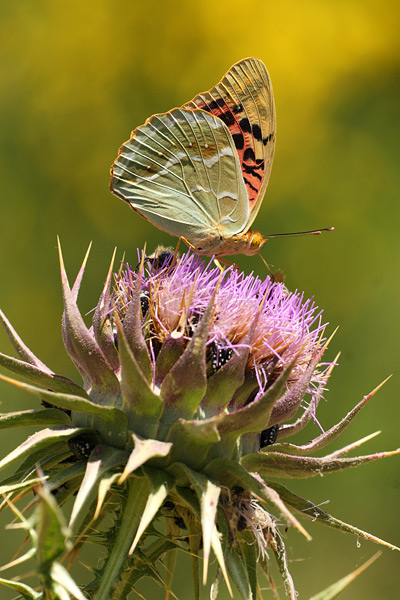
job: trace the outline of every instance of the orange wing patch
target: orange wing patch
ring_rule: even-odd
[[[210,102],[200,102],[196,103],[196,107],[211,113],[221,119],[228,127],[233,139],[239,158],[242,174],[250,204],[250,208],[257,198],[262,184],[265,166],[265,162],[263,156],[257,158],[256,151],[255,141],[261,142],[265,147],[273,138],[273,133],[263,132],[259,123],[255,123],[251,124],[249,119],[245,115],[243,107],[241,104],[229,107],[223,98],[219,98]]]
[[[209,90],[196,95],[191,101],[185,104],[183,108],[193,109],[199,108],[212,114],[222,120],[228,128],[236,148],[249,203],[250,213],[257,213],[268,181],[273,159],[275,140],[275,111],[271,83],[266,68],[259,59],[250,58],[240,61],[232,66],[218,84]]]

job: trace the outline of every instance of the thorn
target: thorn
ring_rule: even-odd
[[[368,394],[367,394],[366,398],[370,398],[389,380],[392,376],[392,374],[391,374],[377,386]]]

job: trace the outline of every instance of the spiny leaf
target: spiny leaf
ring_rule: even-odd
[[[4,429],[18,427],[34,425],[41,425],[45,424],[56,425],[58,424],[71,425],[71,419],[68,414],[61,410],[48,408],[50,409],[36,409],[10,413],[0,414],[0,429]]]
[[[235,485],[239,485],[252,491],[255,496],[267,503],[267,505],[274,509],[278,508],[279,511],[285,520],[296,528],[309,541],[311,537],[301,524],[287,509],[278,495],[261,480],[250,473],[239,464],[227,459],[215,459],[209,463],[205,469],[206,473],[214,480],[226,485],[231,489]]]
[[[170,452],[172,444],[158,440],[146,439],[141,439],[136,435],[132,433],[132,438],[134,442],[134,448],[130,455],[123,472],[119,479],[118,483],[122,484],[128,476],[145,463],[155,457],[166,457]]]
[[[30,363],[0,353],[0,364],[17,375],[21,376],[32,384],[57,392],[67,393],[87,397],[86,393],[82,388],[67,377],[55,374],[51,372],[45,371]]]
[[[310,600],[332,600],[335,598],[351,583],[376,560],[381,554],[381,552],[378,552],[368,560],[359,567],[349,574],[333,584],[321,592],[311,597]]]
[[[37,558],[41,572],[45,569],[67,550],[71,547],[71,543],[68,539],[69,533],[64,516],[55,499],[46,485],[43,483],[36,488],[36,492],[40,499],[37,508],[37,523],[36,527],[37,533]]]
[[[52,445],[39,448],[39,450],[30,452],[12,476],[5,478],[1,483],[1,485],[11,485],[20,483],[28,478],[35,477],[37,468],[38,467],[42,468],[43,471],[55,467],[71,455],[71,451],[65,442],[57,442]],[[0,503],[0,508],[4,508],[3,507]]]
[[[332,472],[353,468],[365,463],[395,455],[400,454],[400,449],[392,451],[384,452],[350,458],[338,458],[328,455],[322,458],[310,457],[300,457],[291,455],[287,455],[279,452],[257,453],[248,454],[242,458],[241,462],[244,467],[251,471],[257,472],[264,477],[275,476],[285,478],[307,478]]]
[[[40,592],[36,592],[34,589],[27,585],[20,582],[6,579],[0,578],[0,584],[10,588],[19,593],[21,597],[27,600],[39,600],[42,598],[42,594]]]
[[[162,416],[162,432],[166,433],[171,425],[177,418],[192,419],[207,389],[206,368],[206,342],[214,303],[215,289],[196,329],[185,350],[164,379],[161,388],[161,394],[164,404],[164,412]]]
[[[36,477],[37,478],[30,479],[17,483],[6,485],[0,485],[0,495],[3,495],[22,490],[27,489],[32,489],[36,485],[42,481],[42,478]]]
[[[388,547],[392,549],[400,551],[400,548],[355,527],[339,520],[327,513],[311,502],[298,496],[282,485],[272,481],[267,481],[268,485],[277,491],[284,503],[301,513],[306,518],[318,523],[343,531]]]
[[[145,509],[142,513],[139,527],[128,554],[132,554],[142,535],[152,521],[168,494],[173,484],[172,480],[165,472],[149,467],[143,467],[143,471],[148,479],[149,483],[150,492],[147,500]]]
[[[101,510],[107,494],[111,488],[114,483],[119,479],[120,475],[119,473],[113,473],[103,476],[99,483],[98,490],[98,498],[96,508],[93,519],[96,520],[100,516]]]
[[[66,442],[71,438],[78,434],[91,430],[87,429],[70,427],[61,425],[57,427],[47,428],[35,433],[29,437],[19,446],[0,461],[0,470],[10,465],[16,461],[24,458],[33,452],[40,450],[45,449],[50,453],[52,449],[53,444],[58,446],[60,440],[64,440]]]
[[[85,510],[92,500],[94,495],[97,491],[97,485],[103,474],[124,463],[126,459],[126,452],[109,447],[101,446],[93,451],[86,466],[86,471],[73,507],[70,520],[70,527],[77,531],[77,526],[79,521],[82,517]]]
[[[19,565],[29,561],[36,556],[36,548],[31,548],[24,554],[6,564],[1,567],[0,566],[0,571],[3,571],[8,569]],[[13,527],[8,527],[10,529]]]
[[[51,573],[51,579],[57,584],[78,600],[88,600],[86,596],[82,592],[63,565],[55,561],[52,566]]]
[[[141,303],[140,299],[142,283],[143,267],[142,261],[135,283],[131,282],[133,289],[133,294],[123,321],[123,333],[129,348],[132,353],[141,372],[150,384],[153,376],[152,366],[147,347],[142,331],[142,324]]]
[[[209,520],[210,514],[210,508],[207,503],[202,503],[204,494],[209,489],[211,490],[211,496],[215,498],[216,489],[210,488],[206,477],[199,473],[195,472],[185,465],[176,463],[172,466],[176,472],[181,471],[191,482],[197,496],[200,507],[194,502],[191,496],[185,488],[176,487],[176,490],[184,501],[188,504],[190,510],[194,513],[198,520],[202,525],[203,513],[207,520],[206,529],[211,528],[211,534],[206,530],[206,536],[211,535],[211,545],[225,580],[229,592],[232,597],[232,592],[226,568],[220,535],[215,524],[212,525]]]
[[[266,447],[265,452],[271,450],[288,454],[294,454],[298,456],[304,456],[321,449],[325,447],[339,436],[348,427],[355,417],[380,388],[387,382],[390,377],[385,380],[361,400],[341,421],[319,436],[310,442],[302,446],[294,446],[296,445],[286,443],[276,444],[272,447]],[[345,453],[342,449],[333,454],[339,456]],[[347,452],[351,450],[354,446],[349,446]],[[359,447],[359,443],[354,447]]]
[[[185,471],[198,498],[200,505],[200,519],[203,536],[203,584],[206,584],[211,545],[216,533],[216,516],[218,504],[218,500],[221,489],[201,474],[190,469],[183,465],[182,468]]]
[[[143,373],[129,345],[122,327],[117,320],[119,348],[119,352],[121,367],[121,388],[123,400],[123,408],[128,416],[130,426],[135,428],[135,431],[145,437],[155,437],[163,406],[160,396],[154,393],[149,382]]]
[[[64,485],[71,480],[77,477],[83,477],[86,467],[85,462],[77,462],[67,466],[62,469],[54,474],[49,475],[48,482],[48,486],[51,491],[55,490]]]
[[[60,408],[91,415],[96,415],[108,421],[114,422],[118,420],[123,423],[127,422],[126,416],[122,411],[117,408],[101,405],[83,397],[74,395],[54,392],[33,386],[5,376],[0,375],[0,379],[8,382],[19,388],[39,397]]]
[[[119,367],[119,361],[118,352],[115,344],[113,331],[110,316],[111,303],[110,292],[113,272],[113,268],[116,252],[115,247],[102,293],[96,306],[93,318],[93,330],[94,336],[98,344],[108,363],[114,372],[118,371]]]
[[[297,595],[292,577],[289,571],[287,557],[285,547],[280,535],[276,532],[274,537],[270,539],[269,545],[274,553],[278,566],[284,584],[286,595],[291,600],[297,600]]]
[[[0,309],[0,320],[5,328],[10,340],[18,354],[21,360],[30,364],[34,366],[41,371],[47,373],[51,376],[52,372],[40,359],[38,359],[24,343],[15,330],[2,311]]]
[[[277,443],[273,444],[273,447],[267,446],[263,449],[263,453],[267,453],[271,451],[276,452],[280,452],[287,455],[306,456],[315,450],[312,444],[317,440],[314,440],[302,446],[297,446],[293,444],[282,442],[284,443]],[[372,439],[381,433],[381,431],[376,431],[344,447],[339,450],[334,452],[329,455],[331,458],[336,457],[340,457],[348,453],[353,450],[358,449],[363,444]],[[323,445],[319,445],[320,449]]]
[[[285,369],[276,381],[256,400],[236,411],[223,414],[218,425],[218,429],[222,437],[235,432],[239,435],[249,432],[258,432],[267,426],[273,407],[280,397],[295,363],[294,359]]]
[[[242,554],[240,546],[236,547],[232,547],[227,554],[226,559],[227,566],[229,573],[233,580],[243,600],[256,600],[256,596],[253,595],[253,591],[250,583],[249,576],[247,571],[245,558]]]
[[[178,419],[172,424],[166,440],[172,444],[172,448],[170,456],[171,463],[176,462],[184,462],[192,468],[196,470],[200,470],[207,459],[210,448],[215,444],[220,441],[220,436],[218,430],[218,426],[219,416],[204,420],[198,419],[187,421],[183,419]],[[186,450],[190,447],[191,449],[190,455]]]
[[[80,280],[77,285],[78,277],[72,290],[70,289],[63,261],[60,243],[59,246],[60,269],[64,303],[63,326],[63,337],[66,348],[72,360],[84,379],[86,389],[91,389],[91,393],[105,405],[113,406],[120,393],[119,382],[114,372],[107,362],[95,338],[86,326],[76,303]],[[80,270],[83,274],[84,264]]]
[[[130,546],[139,526],[141,516],[146,505],[149,493],[149,485],[146,477],[130,478],[126,482],[127,487],[126,502],[122,512],[122,517],[118,525],[119,526],[117,535],[107,557],[105,565],[102,570],[101,580],[96,593],[96,600],[110,600],[110,593],[119,577],[122,566],[125,560]]]

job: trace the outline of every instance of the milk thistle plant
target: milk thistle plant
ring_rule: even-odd
[[[191,556],[194,600],[200,597],[201,585],[210,585],[210,597],[215,600],[224,585],[232,597],[248,600],[278,596],[272,563],[276,562],[285,596],[293,600],[297,597],[283,542],[292,529],[310,539],[298,516],[394,548],[390,544],[337,519],[289,490],[288,479],[307,478],[353,467],[400,452],[395,451],[347,457],[369,437],[322,456],[314,457],[339,436],[377,390],[364,397],[341,421],[304,446],[288,440],[316,418],[317,408],[337,359],[325,361],[324,354],[328,346],[322,314],[313,301],[275,281],[242,274],[232,266],[223,271],[189,251],[180,258],[163,249],[150,259],[143,252],[137,269],[124,264],[114,276],[112,262],[89,328],[78,309],[77,300],[87,256],[71,288],[60,255],[64,310],[62,328],[65,349],[82,377],[82,386],[52,371],[27,348],[4,315],[0,316],[19,358],[0,354],[0,364],[26,381],[1,377],[35,396],[32,410],[0,415],[1,428],[36,425],[38,430],[0,462],[1,470],[16,465],[16,471],[1,481],[2,506],[15,514],[14,526],[26,531],[26,543],[18,556],[2,569],[27,563],[28,581],[1,578],[1,583],[14,589],[19,599],[127,599],[142,578],[151,577],[170,597],[174,564],[184,552]],[[91,565],[92,581],[85,585],[72,576],[71,565],[83,547],[96,542],[102,548],[102,560]],[[344,585],[340,583],[317,597],[333,598]],[[265,574],[268,586],[261,594],[258,574]],[[211,560],[217,567],[212,579],[208,572]]]

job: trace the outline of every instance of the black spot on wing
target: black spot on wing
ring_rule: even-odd
[[[250,122],[248,118],[243,118],[239,121],[239,125],[242,131],[247,132],[251,132],[251,127]]]
[[[270,133],[269,135],[262,139],[263,144],[266,145],[273,137],[273,133]]]
[[[245,177],[243,177],[243,179],[246,185],[251,189],[257,193],[258,193],[258,189],[252,185],[250,181]]]
[[[207,109],[206,110],[210,111],[218,109],[218,105],[216,101],[214,101],[216,100],[212,101],[207,105]]]
[[[255,161],[255,154],[252,148],[247,148],[244,153],[243,158],[244,161],[249,161],[247,160]]]
[[[232,108],[234,114],[238,114],[239,112],[243,111],[243,105],[241,104],[239,104],[235,106],[234,105],[233,110]]]
[[[234,125],[236,122],[235,118],[231,112],[229,111],[227,111],[223,113],[217,116],[219,116],[219,117],[228,127]]]
[[[261,182],[262,178],[261,175],[255,171],[256,168],[260,168],[258,167],[252,167],[248,165],[245,163],[243,163],[243,171],[248,174],[260,180]]]
[[[238,133],[232,135],[236,149],[239,150],[243,149],[244,145],[244,138],[242,133],[236,134]]]
[[[219,109],[221,107],[226,106],[226,103],[224,99],[222,98],[218,98],[215,100],[213,100],[209,103],[208,104],[209,109],[212,111]]]
[[[252,129],[253,136],[254,136],[256,140],[261,141],[262,139],[262,135],[260,126],[257,124],[253,124]]]

